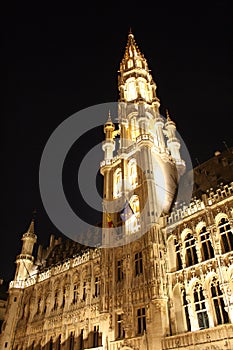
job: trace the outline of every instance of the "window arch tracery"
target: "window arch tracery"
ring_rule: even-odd
[[[211,294],[211,299],[215,315],[217,324],[219,324],[217,325],[227,323],[229,322],[229,318],[227,313],[225,310],[225,306],[224,301],[223,294],[220,288],[219,281],[216,276],[212,279],[210,286]]]
[[[193,299],[194,307],[197,318],[198,324],[200,329],[209,328],[209,321],[206,306],[205,298],[203,288],[201,284],[202,283],[197,282],[196,283],[193,289]]]
[[[113,177],[113,197],[115,198],[119,198],[121,196],[122,192],[122,172],[121,168],[119,168],[115,170]]]
[[[210,259],[214,257],[214,251],[210,238],[210,232],[207,230],[206,225],[203,225],[199,231],[199,238],[201,245],[201,251],[202,261],[204,261]]]
[[[137,195],[133,195],[129,201],[129,204],[132,209],[132,215],[127,219],[125,223],[126,225],[126,231],[129,233],[133,233],[137,232],[140,228],[140,207],[139,198]]]
[[[137,176],[137,168],[136,159],[132,158],[128,163],[128,177],[129,185],[131,188],[135,188],[136,187],[138,183]]]
[[[196,243],[195,238],[194,238],[192,233],[190,232],[188,232],[184,239],[185,261],[187,267],[194,265],[198,263],[198,260],[196,248]]]
[[[233,250],[233,235],[230,224],[227,217],[223,217],[219,220],[218,225],[218,229],[220,236],[220,241],[222,252],[222,253],[226,253],[232,250]]]

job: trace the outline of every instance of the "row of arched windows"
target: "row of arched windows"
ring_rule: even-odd
[[[133,157],[128,163],[128,180],[125,184],[131,189],[133,189],[137,186],[138,182],[137,173],[137,166],[136,161]],[[114,198],[118,198],[122,195],[123,187],[122,172],[121,168],[117,168],[114,173],[113,176],[113,196]]]
[[[67,305],[70,306],[86,300],[88,296],[88,289],[91,298],[95,298],[99,297],[100,293],[100,277],[98,274],[94,279],[90,286],[87,286],[86,280],[82,280],[82,281],[75,279],[73,284],[61,287],[60,282],[58,285],[55,283],[52,290],[47,286],[45,284],[44,291],[37,291],[36,295],[29,296],[25,298],[22,306],[20,319],[27,319],[29,316],[29,310],[32,317],[42,315],[47,313],[62,309]]]
[[[227,310],[227,306],[224,301],[224,295],[217,276],[213,276],[205,290],[200,280],[196,280],[188,292],[186,288],[176,285],[173,296],[177,330],[182,332],[186,330],[191,331],[208,328],[214,326],[230,322]]]
[[[170,248],[170,268],[174,270],[173,266],[177,270],[194,265],[202,261],[205,261],[214,258],[216,253],[224,254],[233,250],[233,233],[227,216],[222,216],[220,220],[217,222],[216,227],[217,231],[215,237],[207,227],[205,223],[200,224],[197,229],[195,234],[193,234],[192,230],[186,228],[181,235],[181,241],[178,241],[175,237],[174,239],[172,248],[169,242]],[[175,250],[175,264],[172,258],[172,255]]]

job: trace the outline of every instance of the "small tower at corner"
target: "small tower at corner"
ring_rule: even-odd
[[[34,215],[29,226],[28,230],[23,234],[22,239],[23,242],[22,245],[21,253],[17,256],[16,261],[16,266],[17,264],[16,270],[15,277],[14,281],[24,281],[29,275],[34,261],[33,252],[34,244],[36,243],[37,239],[34,228],[35,224],[35,217]]]

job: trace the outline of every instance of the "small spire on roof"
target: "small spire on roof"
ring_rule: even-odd
[[[32,213],[32,219],[27,232],[33,234],[35,234],[35,229],[34,229],[36,214],[37,212],[35,208]]]
[[[168,109],[164,110],[166,111],[166,115],[167,121],[171,121],[170,115],[169,114]]]

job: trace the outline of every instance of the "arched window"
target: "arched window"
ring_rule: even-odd
[[[131,101],[136,99],[137,97],[136,83],[134,80],[132,81],[127,82],[127,101]]]
[[[136,61],[136,66],[142,68],[142,63],[138,58]]]
[[[233,250],[233,235],[229,222],[226,218],[222,218],[219,223],[218,226],[219,231],[220,235],[220,239],[222,251],[222,253],[225,253],[230,251]]]
[[[73,287],[73,302],[74,304],[77,303],[79,295],[79,287],[78,283],[75,283]]]
[[[200,329],[209,328],[209,323],[208,316],[205,303],[205,299],[202,286],[198,283],[196,283],[196,284],[193,291],[194,303],[194,308],[197,316],[198,324]]]
[[[225,309],[224,301],[222,292],[219,285],[219,282],[216,277],[214,277],[211,283],[211,291],[212,301],[216,318],[217,324],[221,324],[228,323],[229,321],[228,315]]]
[[[192,234],[190,233],[188,233],[186,237],[184,242],[185,250],[185,256],[186,266],[188,267],[198,263],[197,253],[196,251],[195,240]]]
[[[127,233],[134,233],[140,230],[140,211],[139,198],[137,195],[133,195],[130,200],[129,203],[130,206],[132,210],[132,215],[130,215],[128,219],[125,221],[126,229]]]
[[[128,164],[128,175],[129,185],[133,188],[135,188],[137,185],[138,184],[137,179],[137,168],[136,161],[135,159],[131,159]]]
[[[54,296],[54,301],[53,310],[57,310],[58,306],[58,291],[55,291]]]
[[[180,251],[180,244],[176,241],[178,240],[174,239],[174,242],[176,254],[176,269],[178,270],[182,269],[182,263]]]
[[[50,337],[49,346],[49,350],[53,350],[53,339],[54,338]]]
[[[130,121],[131,135],[133,141],[135,141],[137,136],[139,135],[139,129],[136,118],[134,117],[132,117]]]
[[[142,98],[146,99],[147,97],[147,90],[146,83],[143,81],[139,81],[138,85],[139,84],[140,95],[141,93]]]
[[[128,61],[128,68],[134,67],[133,66],[133,60],[131,59],[129,60]]]
[[[210,259],[214,257],[214,252],[210,239],[210,232],[206,230],[206,226],[203,226],[199,233],[199,235],[201,243],[201,249],[202,259],[203,261],[206,260]]]
[[[116,198],[120,197],[122,193],[122,171],[119,167],[114,173],[113,180],[113,197]]]
[[[186,296],[186,292],[184,288],[182,291],[182,299],[184,311],[186,323],[187,330],[190,331],[191,331],[191,324],[189,316],[188,307],[188,302]]]

